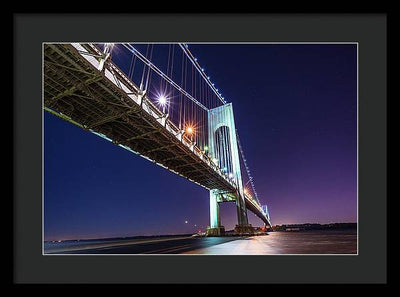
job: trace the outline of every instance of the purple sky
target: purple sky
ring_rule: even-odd
[[[268,205],[273,224],[302,223],[357,222],[357,46],[352,44],[300,45],[293,44],[283,45],[264,44],[252,45],[218,45],[194,44],[189,46],[193,53],[212,76],[212,80],[234,107],[236,124],[261,203]],[[54,116],[44,112],[44,145],[45,165],[44,170],[45,240],[164,234],[190,233],[206,227],[209,221],[209,195],[207,190],[148,161]],[[227,230],[232,229],[236,223],[236,211],[233,202],[221,205],[221,221]],[[250,223],[257,226],[262,224],[261,220],[248,211]]]

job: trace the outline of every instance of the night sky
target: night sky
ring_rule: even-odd
[[[261,204],[268,204],[272,224],[348,222],[357,222],[357,46],[353,44],[288,44],[284,45],[268,44],[239,45],[225,44],[189,44],[191,51],[206,70],[227,101],[233,103],[236,124]],[[125,236],[190,233],[205,229],[209,222],[209,194],[207,190],[91,133],[85,131],[44,111],[44,222],[45,240],[111,237]],[[221,207],[221,220],[226,230],[233,229],[236,223],[236,211],[234,203],[223,203]],[[263,225],[261,220],[248,211],[250,223],[257,227]]]

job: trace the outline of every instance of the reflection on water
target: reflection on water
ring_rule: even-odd
[[[308,231],[286,232],[271,232],[266,243],[271,247],[277,249],[279,253],[288,254],[357,254],[357,229],[350,229],[348,230],[324,230]]]
[[[238,237],[234,236],[220,237],[165,236],[163,237],[148,237],[116,239],[68,241],[54,242],[45,242],[44,247],[45,253],[58,253],[79,251],[84,253],[90,250],[97,249],[96,253],[112,254],[163,253],[213,254],[232,255],[260,255],[283,254],[357,254],[357,229],[343,230],[287,231],[281,231],[271,232],[266,235],[247,237]]]
[[[236,240],[203,248],[192,250],[184,253],[189,254],[229,255],[301,255],[324,254],[357,254],[357,229],[352,230],[330,230],[283,232],[271,232],[266,236],[255,236],[247,238],[243,238]]]

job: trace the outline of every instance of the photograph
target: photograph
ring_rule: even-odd
[[[288,255],[334,255],[357,256],[359,252],[358,142],[359,42],[198,42],[179,40],[175,42],[93,41],[68,42],[55,40],[42,42],[42,256],[112,255],[119,256],[142,255],[167,255],[180,257],[226,255]]]

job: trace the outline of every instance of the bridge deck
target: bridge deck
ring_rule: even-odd
[[[66,44],[44,44],[44,106],[69,118],[84,128],[103,135],[115,143],[126,147],[160,165],[195,182],[208,189],[216,188],[229,191],[235,190],[233,185],[206,162],[211,162],[206,156],[200,157],[201,153],[198,149],[195,154],[191,149],[192,144],[188,138],[184,136],[181,142],[178,136],[181,131],[167,120],[167,128],[163,126],[162,114],[156,106],[146,99],[142,106],[137,103],[138,97],[138,88],[133,85],[127,85],[129,89],[128,93],[114,84],[109,78],[109,72],[103,73],[98,70],[85,59],[73,46]],[[123,73],[114,73],[117,77]],[[117,78],[122,81],[122,77]]]
[[[102,55],[100,51],[91,45],[51,44],[44,44],[44,105],[47,110],[87,130],[97,134],[174,172],[208,189],[219,189],[234,192],[237,186],[205,155],[170,121],[163,114],[145,95],[142,100],[137,86],[125,76],[121,70],[111,62],[107,63],[103,72],[96,69],[99,59],[95,56]],[[246,197],[246,205],[261,218],[265,221],[257,206]]]

